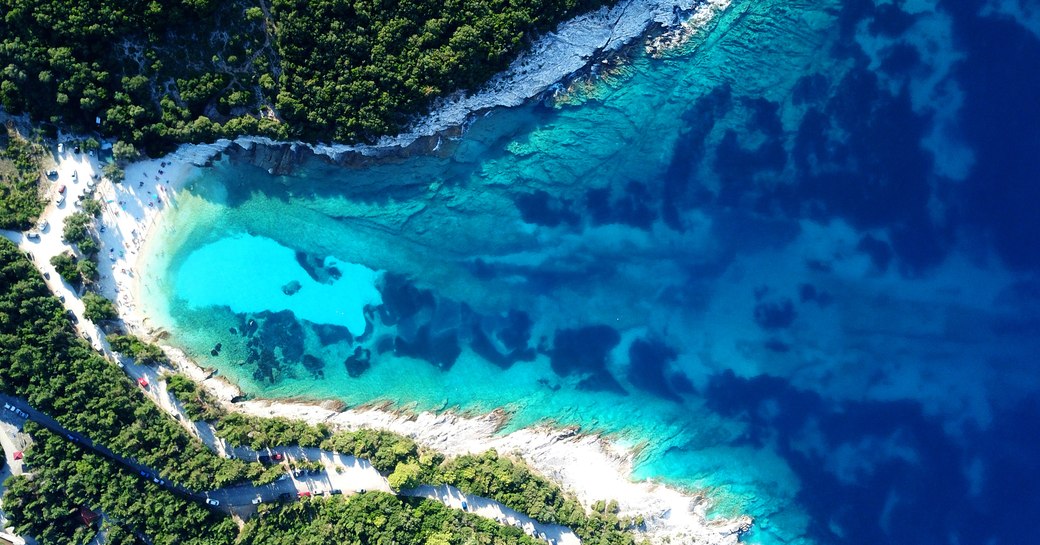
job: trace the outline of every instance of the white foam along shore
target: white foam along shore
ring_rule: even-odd
[[[412,437],[421,443],[450,455],[482,452],[490,448],[520,457],[576,495],[586,506],[598,500],[618,500],[623,515],[641,515],[646,521],[646,536],[656,543],[734,544],[750,523],[750,518],[706,520],[710,499],[652,482],[630,480],[636,453],[607,438],[544,426],[499,434],[505,414],[497,412],[481,416],[465,416],[453,413],[403,412],[371,407],[341,411],[306,402],[256,400],[229,405],[232,409],[260,416],[281,416],[347,428],[382,428]],[[692,0],[623,0],[613,7],[582,16],[561,25],[557,32],[543,38],[505,73],[495,78],[485,90],[473,96],[449,98],[409,133],[383,140],[376,146],[311,146],[317,152],[335,156],[348,152],[370,153],[385,147],[406,146],[417,139],[465,122],[474,112],[494,107],[520,104],[586,65],[595,53],[612,50],[645,33],[651,24],[702,23],[729,3],[725,0],[713,0],[694,9]],[[140,161],[127,168],[124,184],[101,183],[97,193],[104,204],[101,239],[102,292],[115,301],[123,318],[132,332],[153,339],[144,311],[139,307],[134,273],[141,250],[165,207],[176,206],[176,195],[195,169],[233,143],[225,140],[209,145],[186,145],[161,160]],[[166,346],[176,365],[197,380],[226,402],[240,394],[237,387],[207,373],[178,350]],[[242,146],[274,142],[253,138],[237,139]],[[693,15],[679,22],[675,14],[681,10]]]

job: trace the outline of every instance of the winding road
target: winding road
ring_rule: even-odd
[[[67,429],[52,417],[30,406],[25,400],[0,393],[0,402],[5,406],[0,412],[0,420],[19,427],[26,421],[32,421],[67,440],[117,463],[175,495],[225,513],[247,518],[256,511],[256,499],[263,503],[292,501],[302,496],[312,497],[375,491],[394,493],[380,473],[365,460],[315,448],[283,447],[273,448],[262,454],[244,447],[234,448],[234,455],[244,459],[257,459],[261,456],[281,455],[281,462],[305,461],[322,463],[324,469],[293,473],[288,472],[275,482],[260,486],[246,484],[204,492],[195,492],[163,478],[156,470],[137,461],[118,454],[80,433]],[[578,538],[568,527],[540,523],[493,500],[465,493],[454,487],[424,485],[415,489],[401,491],[398,495],[425,498],[521,529],[528,534],[555,545],[581,545]],[[218,505],[211,504],[208,500],[216,500]],[[28,415],[23,417],[16,410]]]

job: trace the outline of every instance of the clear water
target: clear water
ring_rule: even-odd
[[[961,1],[821,2],[736,0],[727,12],[681,51],[660,60],[639,54],[553,100],[492,112],[436,154],[335,166],[311,157],[287,176],[270,176],[243,151],[198,174],[163,220],[142,273],[152,320],[171,331],[171,341],[257,395],[338,398],[353,404],[384,400],[422,409],[511,410],[514,428],[545,420],[610,432],[644,449],[636,475],[709,491],[721,516],[747,512],[757,518],[748,543],[1018,543],[1023,522],[1040,513],[1040,480],[1035,469],[1040,442],[1037,359],[1040,349],[1040,184],[1040,74],[1040,31],[1027,4]]]

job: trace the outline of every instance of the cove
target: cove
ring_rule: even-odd
[[[748,543],[1015,543],[1017,521],[1039,511],[1040,484],[1030,465],[1040,441],[1032,423],[1040,416],[1035,354],[1040,353],[1040,227],[1034,210],[1040,169],[1028,127],[1040,126],[1040,80],[1013,65],[1040,61],[1040,45],[1026,24],[974,2],[737,2],[687,45],[658,59],[636,51],[557,96],[478,117],[459,140],[445,139],[437,153],[337,165],[308,156],[287,175],[268,175],[261,147],[232,149],[222,161],[198,172],[156,230],[141,271],[150,318],[178,346],[256,395],[340,399],[350,404],[384,400],[421,409],[509,410],[514,428],[545,421],[612,433],[643,448],[636,476],[707,491],[720,515],[747,513],[757,518]]]

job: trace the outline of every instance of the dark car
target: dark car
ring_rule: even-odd
[[[263,463],[268,463],[271,461],[271,457],[266,455],[260,455],[258,458],[258,462]]]
[[[290,493],[286,492],[285,493],[281,493],[278,497],[279,501],[286,502],[291,500],[292,499],[292,495]]]
[[[342,494],[342,490],[338,489],[331,489],[330,492],[331,495],[338,495]]]

